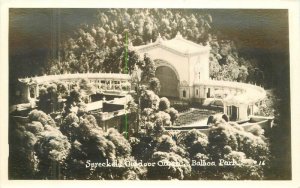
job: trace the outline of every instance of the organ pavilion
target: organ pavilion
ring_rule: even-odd
[[[174,38],[169,40],[165,40],[159,35],[155,42],[151,42],[145,45],[137,46],[130,45],[130,49],[135,51],[142,57],[146,54],[155,62],[157,67],[156,72],[156,77],[160,80],[161,88],[160,95],[162,96],[179,98],[183,100],[188,100],[203,103],[208,98],[218,98],[222,99],[224,109],[224,113],[228,115],[233,120],[239,120],[246,119],[254,113],[256,103],[260,102],[266,95],[265,90],[259,86],[243,83],[215,80],[211,80],[209,77],[209,64],[210,46],[208,45],[204,46],[185,39],[182,36],[179,32]]]

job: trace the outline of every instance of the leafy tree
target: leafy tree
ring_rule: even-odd
[[[239,74],[237,80],[237,81],[242,82],[246,82],[247,80],[247,78],[249,74],[248,73],[248,69],[243,65],[242,65],[239,70]]]
[[[69,90],[67,84],[63,82],[56,82],[57,90],[57,92],[61,98],[66,98],[68,96]]]
[[[150,90],[147,90],[141,94],[141,100],[140,98],[141,103],[140,106],[141,110],[145,109],[146,108],[151,108],[155,110],[158,108],[160,98],[159,100],[159,98],[154,92]]]
[[[83,98],[84,98],[82,93],[79,90],[73,89],[70,93],[68,97],[67,98],[65,105],[65,113],[67,114],[74,110],[73,108],[77,106],[77,107],[83,102]]]
[[[60,131],[50,126],[46,125],[45,127],[45,131],[43,131],[40,135],[40,137],[35,146],[36,153],[38,157],[40,160],[38,167],[39,169],[39,173],[42,178],[59,179],[60,179],[61,174],[59,173],[60,171],[60,167],[65,161],[69,154],[71,145],[68,141],[67,137],[63,135]]]
[[[49,125],[53,127],[56,127],[56,125],[53,119],[48,115],[42,111],[36,110],[32,110],[28,115],[29,122],[30,121],[35,121],[39,122],[44,126]]]
[[[58,101],[59,93],[57,92],[57,88],[56,84],[53,83],[47,86],[46,90],[43,90],[42,88],[39,98],[38,106],[39,108],[40,109],[45,112],[48,113],[54,112],[58,110]]]
[[[171,124],[171,118],[169,114],[163,111],[160,111],[156,113],[155,116],[155,123],[160,124],[163,126],[170,126]]]
[[[146,54],[144,56],[143,64],[141,66],[142,73],[141,76],[141,81],[145,83],[149,82],[151,79],[155,77],[156,66],[154,61]]]
[[[154,77],[150,79],[149,84],[149,90],[152,90],[155,94],[159,94],[161,86],[160,83],[159,79],[155,77]]]
[[[165,111],[170,108],[170,104],[169,100],[165,97],[162,97],[159,102],[159,107],[158,107],[160,111]]]
[[[207,154],[207,148],[209,143],[208,141],[208,137],[203,133],[202,133],[198,130],[197,130],[194,129],[189,131],[185,134],[181,138],[178,142],[179,142],[178,144],[183,147],[188,151],[190,158],[192,158],[199,153],[203,154]]]
[[[244,131],[240,126],[235,123],[230,123],[226,122],[222,119],[216,119],[214,125],[210,128],[210,132],[208,137],[209,143],[209,148],[211,155],[213,159],[218,159],[224,157],[225,152],[224,147],[228,146],[233,149],[231,150],[244,152],[247,158],[253,159],[257,161],[263,161],[267,162],[269,158],[269,154],[268,143],[264,136],[261,134],[257,134],[257,131],[252,131],[253,133]]]
[[[121,73],[127,73],[132,74],[133,71],[136,65],[140,67],[145,63],[143,61],[136,52],[129,49],[128,51],[125,47],[116,47],[106,56],[103,62],[103,70],[104,72]],[[125,52],[126,50],[127,52],[127,53]]]
[[[88,79],[81,79],[79,82],[80,93],[81,91],[83,94],[88,96],[96,93],[96,89],[92,83],[90,83]]]
[[[175,108],[171,107],[172,108],[167,109],[167,113],[170,115],[170,119],[172,123],[173,125],[174,123],[177,119],[179,117],[179,113],[178,112]]]
[[[74,142],[79,137],[78,132],[79,123],[79,119],[75,113],[70,113],[65,117],[61,126],[60,125],[60,130],[62,133],[62,134],[66,135],[69,140],[70,141]]]
[[[30,179],[55,179],[62,178],[63,174],[60,175],[57,170],[64,165],[64,159],[68,156],[69,148],[69,143],[66,137],[62,135],[60,131],[57,128],[52,118],[41,111],[34,110],[29,113],[28,118],[29,122],[24,124],[20,124],[13,133],[14,137],[16,140],[12,147],[18,150],[13,150],[15,156],[23,161],[23,164],[18,164],[21,166],[16,167],[17,174],[21,169],[22,173],[29,172],[22,177],[26,177]],[[27,170],[22,169],[25,167]]]
[[[151,160],[150,161],[155,163],[156,164],[164,164],[160,166],[158,165],[148,167],[148,174],[147,174],[149,179],[153,179],[158,180],[156,179],[165,180],[176,179],[181,180],[190,176],[191,172],[191,167],[188,160],[172,152],[168,153],[169,152],[161,152],[159,151],[154,153]]]
[[[10,142],[10,152],[9,159],[10,177],[14,179],[37,179],[38,165],[39,161],[34,150],[34,146],[38,139],[37,134],[39,130],[43,130],[43,125],[39,122],[34,121],[27,124],[20,124],[12,120],[14,129],[10,134],[11,139]]]
[[[88,159],[91,162],[105,162],[107,161],[111,163],[118,162],[121,164],[125,161],[130,161],[134,162],[135,160],[131,158],[131,146],[124,136],[114,129],[110,129],[106,132],[99,128],[95,118],[91,115],[83,115],[79,120],[79,126],[73,126],[69,132],[76,132],[77,135],[72,143],[71,152],[67,160],[68,161],[67,174],[69,174],[68,179],[139,179],[143,179],[146,172],[142,167],[134,166],[125,167],[127,166],[104,168],[100,167],[87,169],[85,166]],[[64,122],[67,124],[78,120],[74,114],[71,114],[66,117]]]
[[[173,152],[176,154],[180,155],[182,157],[187,157],[187,154],[185,150],[181,147],[176,144],[176,142],[171,136],[167,135],[162,135],[158,140],[156,146],[155,151],[168,152],[168,153]]]

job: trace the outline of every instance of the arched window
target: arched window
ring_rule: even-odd
[[[183,95],[184,99],[186,96],[186,92],[187,91],[183,90]]]
[[[196,89],[196,94],[198,97],[198,89]]]

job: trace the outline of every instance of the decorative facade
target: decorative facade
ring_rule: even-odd
[[[164,40],[159,36],[155,42],[140,46],[130,46],[131,49],[139,53],[141,57],[145,54],[148,54],[150,58],[156,62],[157,66],[156,76],[157,76],[161,83],[161,94],[170,97],[179,97],[185,99],[192,98],[194,93],[193,89],[193,85],[200,81],[204,81],[209,79],[209,62],[210,46],[204,46],[194,43],[183,38],[179,32],[174,39],[168,40]]]

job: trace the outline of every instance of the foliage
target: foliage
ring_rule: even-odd
[[[149,82],[149,90],[152,90],[155,94],[159,94],[161,86],[160,83],[159,79],[155,77],[154,77],[150,79]]]
[[[66,135],[71,142],[73,142],[77,139],[79,135],[78,134],[77,129],[79,126],[79,119],[75,113],[70,113],[65,117],[61,126],[60,125],[60,130],[62,133],[62,134]]]
[[[140,102],[141,102],[140,106],[142,110],[141,117],[142,123],[146,124],[148,122],[158,124],[161,126],[171,126],[175,121],[178,117],[178,111],[175,109],[170,107],[170,103],[168,99],[165,97],[159,98],[153,91],[149,90],[144,90],[141,96]]]
[[[10,144],[10,150],[11,154],[9,158],[10,167],[12,170],[9,174],[18,179],[36,179],[38,171],[38,165],[39,161],[34,150],[34,146],[38,139],[36,135],[43,130],[43,126],[40,122],[34,121],[24,125],[14,121],[14,130],[9,134],[13,138]]]
[[[48,115],[42,111],[37,110],[33,110],[28,114],[28,118],[30,122],[35,121],[39,122],[44,126],[49,125],[53,127],[56,127],[56,125],[54,121],[50,116],[51,115]]]
[[[172,152],[163,152],[159,151],[154,153],[151,160],[150,161],[155,163],[156,164],[162,164],[161,166],[157,165],[152,167],[151,165],[148,169],[148,174],[147,174],[149,179],[154,179],[165,180],[176,179],[181,180],[190,176],[191,172],[191,167],[188,160],[187,160],[176,154]]]
[[[66,114],[70,113],[71,112],[77,113],[78,112],[78,108],[80,105],[83,109],[84,107],[83,101],[84,97],[84,96],[79,90],[75,89],[73,89],[70,93],[68,97],[67,98],[65,105],[65,110],[64,110]]]
[[[149,82],[149,81],[155,77],[156,66],[154,61],[146,54],[144,55],[143,64],[141,64],[140,69],[142,70],[141,77],[141,81],[145,83]]]
[[[166,122],[171,120],[168,113],[150,108],[145,108],[143,112],[145,117],[150,117],[144,120],[144,129],[128,140],[114,128],[105,132],[100,128],[94,116],[88,114],[78,115],[74,113],[67,114],[58,129],[56,125],[51,127],[47,122],[52,122],[51,119],[45,120],[43,112],[35,110],[30,113],[29,123],[23,124],[17,124],[13,133],[15,137],[13,145],[15,149],[13,152],[18,151],[20,155],[15,155],[11,160],[23,159],[23,165],[14,168],[18,171],[27,168],[28,175],[22,178],[51,179],[173,179],[230,179],[234,180],[245,179],[264,179],[264,170],[269,166],[269,157],[268,142],[264,136],[262,129],[258,125],[254,126],[247,132],[237,124],[232,122],[227,122],[219,116],[212,118],[208,136],[198,130],[191,130],[185,133],[171,133],[165,130]],[[144,163],[155,163],[149,167],[133,165],[108,168],[98,167],[86,167],[88,159],[90,163],[97,162],[117,162],[122,165],[126,162],[133,163],[140,161]],[[215,162],[217,166],[191,166],[193,160],[198,161]],[[234,161],[240,165],[224,166],[218,164],[220,160]],[[257,164],[262,161],[265,166]]]
[[[13,133],[12,133],[17,142],[13,143],[14,152],[16,152],[16,158],[24,162],[19,165],[18,169],[22,169],[26,168],[28,173],[23,175],[25,177],[29,176],[30,179],[34,178],[37,179],[58,179],[62,178],[63,174],[58,173],[59,169],[62,168],[65,163],[64,162],[69,153],[70,145],[68,141],[66,136],[62,135],[58,129],[53,119],[48,115],[41,111],[34,110],[29,113],[28,118],[29,122],[24,124],[18,124]]]
[[[131,147],[128,141],[115,129],[110,129],[106,132],[99,128],[95,118],[91,115],[84,115],[79,118],[74,114],[71,113],[65,117],[62,129],[64,134],[67,135],[72,136],[72,145],[70,154],[67,159],[67,167],[66,171],[68,175],[67,179],[138,179],[142,179],[146,171],[142,167],[134,166],[111,168],[100,167],[96,168],[87,168],[85,167],[87,159],[91,162],[106,162],[113,163],[117,161],[122,164],[125,161],[134,161],[131,156]]]
[[[160,100],[158,96],[152,91],[151,90],[147,90],[141,94],[141,98],[140,101],[141,101],[140,106],[141,110],[144,110],[146,108],[151,108],[155,110],[157,110],[158,109],[159,101]]]
[[[256,131],[246,132],[235,123],[228,123],[222,119],[215,119],[215,124],[211,127],[208,139],[209,141],[209,149],[211,156],[213,160],[225,159],[232,160],[233,157],[239,164],[240,162],[242,166],[236,165],[231,168],[224,168],[222,178],[227,179],[243,179],[247,177],[249,179],[263,179],[263,173],[262,166],[258,165],[259,162],[268,165],[263,167],[267,170],[269,161],[269,151],[268,142],[262,134],[256,134],[258,133],[262,133],[262,131]],[[254,134],[250,133],[253,132]]]
[[[179,117],[179,113],[178,112],[175,108],[171,107],[172,108],[167,109],[167,113],[169,113],[170,117],[170,121],[171,121],[173,125],[174,123],[177,119]]]
[[[204,134],[194,129],[189,131],[184,135],[184,137],[179,140],[178,143],[180,145],[187,150],[188,154],[189,154],[190,158],[194,158],[194,156],[200,153],[203,154],[207,154],[208,140],[207,136]]]
[[[146,56],[141,60],[136,53],[129,49],[126,58],[125,56],[126,44],[139,45],[143,45],[156,40],[159,34],[164,39],[170,39],[175,37],[176,33],[180,32],[184,38],[203,45],[207,45],[209,43],[212,48],[210,58],[210,77],[217,79],[255,82],[259,84],[263,84],[263,74],[259,69],[255,69],[255,61],[242,59],[238,54],[238,50],[234,42],[230,40],[223,40],[224,37],[212,29],[213,25],[211,16],[201,11],[183,11],[179,9],[100,9],[97,15],[98,21],[92,25],[83,25],[77,29],[69,39],[65,40],[62,46],[59,59],[50,59],[46,72],[53,74],[60,74],[70,72],[74,73],[91,72],[98,72],[133,73],[134,65],[138,65],[142,72],[142,82],[148,81],[155,76],[155,68],[154,63],[150,58]],[[127,63],[128,70],[125,70],[125,59]],[[130,41],[126,41],[126,35],[127,37]]]
[[[96,89],[94,85],[91,83],[89,81],[86,77],[85,79],[81,79],[79,82],[79,85],[80,91],[83,95],[88,96],[96,93]]]
[[[258,111],[254,114],[264,116],[277,116],[277,118],[279,114],[276,114],[276,113],[275,109],[279,107],[275,106],[280,102],[278,98],[276,97],[272,91],[267,91],[267,94],[265,98],[262,102],[257,104],[258,108]]]
[[[170,104],[169,100],[165,97],[162,97],[159,102],[159,106],[158,107],[160,111],[165,111],[170,108]]]
[[[62,175],[59,172],[60,165],[64,164],[65,160],[69,154],[71,145],[68,141],[67,137],[63,135],[60,131],[47,125],[46,127],[45,125],[45,130],[39,135],[39,139],[35,145],[35,149],[37,156],[40,160],[39,165],[39,174],[44,178],[48,178],[55,179]]]

